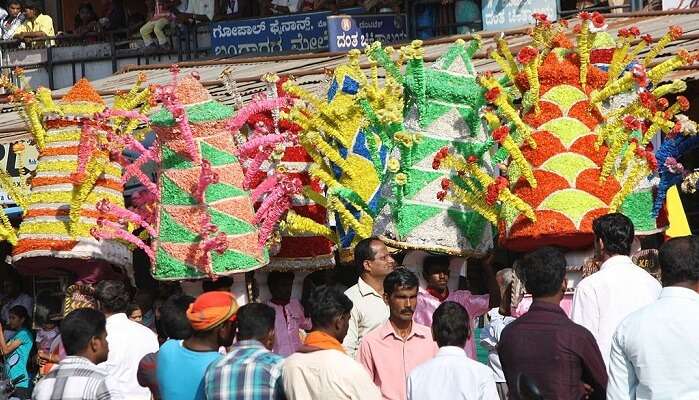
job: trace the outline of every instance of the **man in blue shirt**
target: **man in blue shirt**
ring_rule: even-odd
[[[201,295],[188,307],[187,316],[194,330],[194,334],[190,338],[183,340],[168,340],[160,349],[157,356],[157,377],[161,395],[163,400],[204,400],[204,375],[209,365],[221,357],[218,349],[222,346],[227,347],[231,345],[235,331],[235,323],[238,306],[234,296],[229,292],[209,292]]]
[[[281,377],[282,357],[271,352],[275,339],[274,329],[275,319],[275,311],[269,305],[258,303],[251,303],[240,308],[237,319],[238,329],[238,342],[225,357],[211,365],[206,372],[205,382],[206,400],[262,400],[283,399],[284,395]]]

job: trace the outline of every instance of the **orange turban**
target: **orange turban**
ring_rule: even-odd
[[[204,331],[212,329],[228,320],[234,321],[236,317],[236,313],[239,307],[234,296],[229,292],[222,292],[216,291],[205,293],[196,298],[194,302],[189,307],[186,314],[193,328],[197,331]]]

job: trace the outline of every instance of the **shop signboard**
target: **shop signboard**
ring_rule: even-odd
[[[378,14],[376,15],[362,15],[358,16],[344,15],[335,15],[327,17],[327,22],[329,37],[329,50],[332,52],[340,52],[347,51],[351,49],[363,49],[375,41],[378,41],[384,44],[389,44],[403,42],[408,40],[407,23],[407,18],[405,14]]]
[[[7,172],[12,179],[16,186],[20,186],[21,175],[26,179],[36,168],[37,160],[39,155],[38,150],[33,140],[21,140],[13,142],[0,144],[0,168]],[[4,192],[0,190],[0,204],[14,204],[14,201]],[[20,153],[13,151],[14,144],[24,144],[24,151]]]
[[[483,30],[488,31],[498,31],[517,28],[529,25],[535,23],[532,14],[537,13],[542,13],[547,15],[549,20],[554,21],[557,19],[557,0],[483,0],[482,5],[482,12]]]

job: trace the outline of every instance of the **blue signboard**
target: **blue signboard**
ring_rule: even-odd
[[[557,0],[483,0],[482,5],[482,12],[483,30],[488,31],[496,31],[517,28],[535,23],[532,14],[537,13],[542,13],[547,15],[549,20],[554,21],[557,19]]]
[[[247,53],[273,53],[319,51],[328,50],[328,31],[326,18],[332,14],[327,11],[262,18],[215,22],[211,24],[211,45],[214,56],[234,56]],[[361,13],[364,9],[357,7],[341,11],[347,14],[354,14]]]
[[[405,14],[398,15],[394,14],[378,14],[376,15],[370,15],[352,16],[348,15],[332,16],[327,17],[328,30],[329,36],[329,49],[333,52],[347,51],[351,49],[363,49],[374,41],[378,41],[385,44],[401,42],[408,40],[407,25],[407,19]]]

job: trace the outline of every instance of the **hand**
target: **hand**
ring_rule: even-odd
[[[589,385],[585,383],[583,383],[583,388],[585,392],[585,399],[589,399],[591,394],[594,392],[594,389]]]

